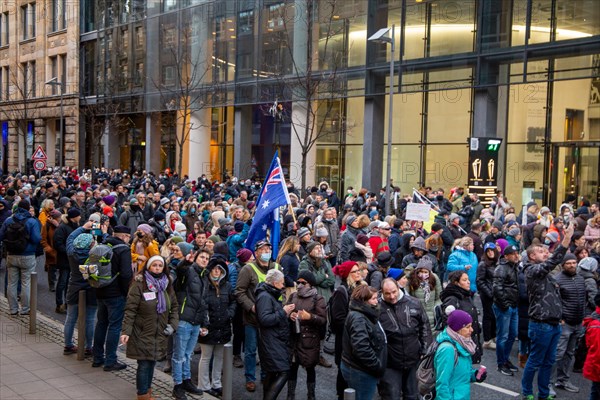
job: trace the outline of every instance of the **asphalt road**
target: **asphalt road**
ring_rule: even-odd
[[[494,400],[509,400],[519,398],[522,374],[522,369],[512,377],[505,376],[496,371],[496,359],[494,350],[485,350],[482,361],[488,370],[488,376],[486,381],[483,385],[477,384],[472,385],[471,399]],[[64,323],[65,315],[55,313],[55,294],[48,291],[47,276],[42,265],[38,265],[38,309],[47,316]],[[336,399],[335,385],[337,370],[335,366],[331,368],[317,367],[317,380],[316,399]],[[233,383],[233,399],[256,400],[262,399],[261,385],[257,383],[257,389],[254,393],[250,393],[245,390],[244,368],[234,368]],[[582,374],[571,373],[571,382],[576,386],[580,387],[580,392],[575,394],[564,391],[557,390],[557,398],[572,400],[589,400],[591,382],[583,378]],[[306,386],[304,382],[306,374],[305,370],[301,368],[298,375],[298,382],[296,394],[298,399],[306,398]],[[196,381],[199,355],[195,355],[193,359],[192,377]],[[0,271],[0,286],[4,295],[5,268],[3,262]],[[517,364],[517,356],[518,342],[513,347],[513,363]],[[288,390],[284,388],[279,398],[284,399]],[[257,367],[257,376],[260,380],[260,367]],[[325,354],[326,358],[333,362],[333,357]]]

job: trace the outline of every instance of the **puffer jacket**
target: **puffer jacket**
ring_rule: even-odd
[[[454,251],[450,255],[447,265],[447,271],[448,273],[459,270],[465,270],[465,271],[469,277],[470,283],[470,288],[473,293],[477,292],[477,283],[476,285],[478,261],[477,257],[474,252],[463,249],[457,246]],[[465,268],[466,265],[471,265],[471,268],[467,270]]]
[[[197,264],[184,260],[177,265],[176,270],[177,280],[175,284],[175,289],[179,306],[179,320],[188,322],[193,325],[200,325],[201,328],[205,328],[209,325],[208,312],[208,306],[206,302],[206,286],[202,276],[202,270]]]
[[[471,398],[470,393],[471,382],[475,382],[477,370],[472,368],[471,363],[471,356],[469,352],[456,341],[448,335],[447,331],[445,330],[438,335],[436,339],[439,345],[434,358],[434,367],[436,371],[436,400],[468,400]]]
[[[56,267],[60,269],[66,269],[70,268],[66,245],[67,239],[72,232],[80,226],[76,223],[70,222],[65,214],[61,218],[61,223],[56,229],[54,234],[53,241],[54,247],[56,251]]]
[[[322,221],[324,225],[328,232],[327,243],[330,245],[331,253],[335,260],[339,252],[339,244],[340,232],[339,228],[335,219],[330,221],[323,219]]]
[[[503,257],[494,271],[493,288],[493,296],[494,304],[504,311],[510,307],[517,307],[518,303],[519,288],[518,287],[518,264],[512,263]]]
[[[315,278],[317,292],[324,297],[326,303],[328,302],[332,294],[332,289],[335,283],[335,276],[333,275],[332,268],[328,260],[322,259],[320,267],[317,267],[313,258],[308,255],[302,259],[299,265],[299,271],[308,270],[314,274]]]
[[[66,299],[68,305],[74,305],[78,304],[78,294],[80,290],[86,290],[86,305],[91,306],[96,306],[96,290],[92,288],[86,279],[84,279],[79,269],[79,264],[84,264],[89,255],[90,249],[79,249],[74,247],[74,242],[77,237],[83,233],[87,233],[89,232],[82,227],[78,227],[67,239],[67,253],[69,258],[70,270],[69,280],[67,288],[67,294]]]
[[[529,312],[530,320],[537,322],[542,322],[555,325],[559,324],[562,318],[562,303],[558,286],[556,282],[550,273],[562,260],[567,250],[567,249],[560,244],[549,259],[542,263],[533,264],[527,260],[524,265],[524,271],[529,299]]]
[[[519,289],[518,312],[518,340],[528,340],[529,317],[528,311],[529,307],[529,299],[527,291],[526,281],[522,266],[521,266],[518,273],[519,283]]]
[[[430,289],[430,294],[429,299],[426,299],[426,294],[425,290],[421,287],[414,289],[410,286],[408,287],[410,295],[419,300],[424,308],[426,313],[429,320],[430,326],[433,331],[435,324],[435,306],[441,304],[441,300],[440,296],[442,291],[442,287],[441,282],[437,275],[434,274],[435,283],[435,287],[432,289]],[[415,273],[414,271],[411,273]]]
[[[382,327],[386,335],[388,343],[387,352],[387,368],[399,370],[414,367],[426,351],[432,339],[429,321],[424,309],[419,301],[405,294],[397,303],[391,304],[384,301],[381,304],[381,312],[379,318]]]
[[[296,333],[294,325],[292,327],[292,339],[295,359],[304,367],[314,367],[319,363],[320,355],[320,344],[321,334],[327,322],[326,302],[322,296],[318,294],[315,288],[305,286],[298,289],[298,291],[292,294],[288,301],[288,304],[295,304],[295,310],[305,310],[311,314],[310,320],[300,320],[300,333]]]
[[[261,369],[267,372],[278,372],[289,371],[291,367],[291,357],[289,319],[279,300],[278,300],[283,292],[265,282],[261,282],[256,289],[256,312],[259,332],[258,341],[258,350],[261,363]]]
[[[583,370],[583,376],[588,379],[594,382],[600,382],[600,307],[596,307],[595,312],[590,316],[584,319],[583,324],[585,331],[585,340],[588,347],[588,351]]]
[[[203,277],[203,283],[206,287],[205,292],[205,300],[207,304],[209,321],[208,330],[208,335],[199,337],[198,342],[213,345],[224,344],[230,341],[232,333],[231,323],[235,314],[236,303],[232,288],[228,278],[227,267],[216,262],[213,264],[209,264]],[[214,268],[220,268],[222,271],[219,281],[215,284],[211,279],[210,272]]]
[[[587,299],[585,287],[585,280],[580,274],[570,275],[563,271],[556,275],[555,280],[558,285],[562,302],[562,318],[568,325],[577,325],[582,323],[585,313]]]
[[[586,270],[578,268],[578,274],[584,278],[586,289],[586,299],[587,297],[586,306],[586,316],[590,315],[595,309],[595,303],[594,299],[598,291],[598,284],[597,275],[593,272]]]
[[[343,262],[348,260],[351,251],[355,248],[355,244],[356,240],[358,234],[363,232],[359,229],[355,228],[349,225],[340,237],[340,246],[338,262]]]
[[[351,300],[344,328],[343,339],[342,361],[350,367],[359,370],[375,377],[382,377],[385,371],[387,362],[387,342],[385,334],[379,322],[379,312],[367,303],[362,303],[355,300]]]
[[[482,354],[483,354],[480,337],[481,333],[481,326],[479,322],[478,311],[473,298],[474,294],[471,292],[453,284],[448,284],[441,294],[442,308],[444,310],[451,305],[455,308],[469,313],[473,321],[472,325],[473,331],[471,335],[472,340],[476,343],[477,347],[476,353],[472,355],[472,363],[480,363]],[[443,316],[445,326],[447,323],[447,316],[444,311]]]
[[[15,220],[20,221],[24,224],[29,236],[29,241],[23,253],[17,255],[29,256],[36,254],[36,250],[41,241],[41,226],[39,220],[31,216],[29,210],[18,208],[13,216],[7,218],[0,228],[0,242],[5,240],[7,227],[15,221]]]
[[[493,288],[494,272],[497,265],[497,260],[492,260],[486,261],[484,260],[479,263],[477,270],[477,279],[476,277],[477,286],[480,296],[491,300],[493,297]]]
[[[125,307],[122,328],[122,334],[129,336],[126,353],[127,358],[142,360],[160,360],[166,358],[168,338],[163,332],[169,323],[176,330],[178,325],[178,305],[173,287],[171,283],[167,286],[165,297],[167,308],[162,314],[157,313],[158,295],[152,300],[146,300],[143,294],[150,291],[144,275],[139,273],[134,279],[129,291]]]

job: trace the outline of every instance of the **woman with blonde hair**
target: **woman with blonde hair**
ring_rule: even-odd
[[[296,280],[298,279],[298,273],[300,261],[298,254],[300,247],[300,242],[298,237],[295,235],[287,238],[282,242],[276,262],[281,265],[286,287],[286,299],[291,294],[292,290],[288,290],[288,288],[294,288]]]
[[[42,227],[45,225],[48,218],[50,214],[55,208],[55,204],[53,200],[51,199],[46,199],[42,201],[38,218],[40,222]]]
[[[158,244],[154,239],[152,233],[152,228],[146,224],[140,224],[135,232],[133,241],[131,245],[132,262],[134,270],[134,272],[139,272],[143,271],[147,261],[152,257],[160,254]]]

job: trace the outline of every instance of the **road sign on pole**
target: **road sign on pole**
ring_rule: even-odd
[[[34,169],[39,172],[45,170],[46,168],[46,161],[41,159],[35,159],[33,165]]]
[[[38,145],[38,146],[34,153],[33,152],[32,160],[47,160],[47,156],[41,145]]]

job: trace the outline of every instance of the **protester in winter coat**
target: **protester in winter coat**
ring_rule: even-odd
[[[56,313],[66,313],[66,305],[65,300],[70,271],[69,259],[68,258],[66,246],[68,236],[76,229],[79,227],[79,222],[81,218],[81,214],[78,210],[71,208],[67,214],[62,216],[62,221],[56,230],[54,236],[54,246],[56,250],[57,258],[56,266],[59,271],[59,275],[56,288]]]
[[[593,242],[595,240],[600,239],[600,215],[598,215],[589,220],[585,228],[584,235],[585,239],[589,242]]]
[[[494,271],[497,265],[499,258],[499,252],[497,246],[493,243],[486,243],[484,247],[484,253],[482,259],[477,268],[477,285],[482,304],[483,317],[482,319],[483,341],[484,339],[483,348],[496,349],[496,344],[494,340],[496,337],[496,320],[492,306],[493,304],[493,285]]]
[[[472,363],[476,364],[481,361],[482,351],[480,339],[481,327],[478,321],[478,311],[473,298],[474,294],[470,290],[470,284],[468,276],[465,271],[455,271],[449,274],[449,282],[445,289],[441,293],[440,297],[442,301],[442,310],[446,310],[449,306],[453,306],[457,310],[462,310],[468,313],[473,320],[471,338],[476,345],[476,351],[472,355]],[[448,316],[445,312],[443,316]]]
[[[529,316],[528,312],[529,306],[529,300],[524,272],[521,265],[518,272],[519,284],[518,315],[518,333],[519,347],[518,358],[520,367],[524,368],[528,359],[530,350],[529,325]]]
[[[235,314],[236,302],[231,285],[228,279],[228,265],[222,260],[212,258],[209,262],[203,277],[205,288],[205,299],[208,306],[209,325],[208,326],[208,335],[199,337],[202,352],[199,367],[199,388],[210,395],[221,398],[222,393],[221,374],[222,370],[224,345],[231,340],[231,323]],[[212,377],[210,373],[210,367],[212,357]]]
[[[46,255],[45,260],[45,268],[48,274],[48,284],[50,292],[55,291],[56,279],[56,272],[57,254],[54,245],[54,234],[60,223],[62,214],[57,210],[51,210],[48,214],[44,224],[42,226],[41,237],[41,244]]]
[[[178,304],[168,270],[162,257],[158,255],[149,259],[145,269],[134,278],[128,293],[120,339],[122,343],[127,345],[126,357],[137,360],[138,368],[136,376],[136,385],[138,400],[150,400],[152,393],[152,381],[157,360],[161,360],[166,357],[168,337],[174,333],[178,326]]]
[[[261,369],[266,372],[263,389],[263,400],[275,400],[288,380],[291,364],[289,348],[289,317],[295,306],[294,304],[282,305],[279,299],[284,287],[284,277],[282,272],[277,269],[271,269],[267,273],[264,281],[257,286],[256,293],[256,315],[259,333],[258,338],[258,348],[261,364]]]
[[[429,259],[422,258],[417,265],[417,267],[410,273],[408,291],[410,295],[420,300],[427,314],[432,332],[435,325],[435,306],[441,304],[441,300],[440,296],[442,291],[442,286],[440,280],[436,274],[432,272],[432,266]]]
[[[471,339],[473,321],[470,314],[461,310],[454,310],[450,309],[446,328],[435,338],[439,344],[434,359],[434,367],[436,371],[436,400],[470,400],[470,382],[483,382],[488,374],[484,371],[479,379],[475,378],[478,370],[471,368],[472,356],[477,350],[477,345]]]
[[[300,365],[306,368],[307,376],[306,380],[307,386],[308,400],[315,400],[316,375],[315,368],[320,362],[320,341],[327,322],[326,303],[323,297],[316,290],[316,279],[313,273],[307,270],[299,272],[298,281],[298,291],[292,294],[288,300],[288,304],[294,304],[294,310],[289,316],[294,323],[292,333],[292,346],[293,350],[292,363],[288,385],[288,399],[294,399],[296,386],[298,369]]]
[[[146,224],[139,224],[134,234],[134,238],[131,247],[132,262],[137,266],[137,272],[143,271],[143,270],[148,259],[156,255],[160,255],[158,244],[154,239],[152,232],[152,228]]]
[[[600,398],[600,293],[595,298],[596,311],[590,316],[585,318],[583,324],[585,331],[585,340],[588,347],[588,354],[583,369],[583,376],[587,379],[592,381],[590,400]]]
[[[465,237],[458,240],[453,251],[448,260],[447,269],[448,273],[459,270],[463,270],[468,274],[471,286],[470,285],[470,290],[475,293],[477,289],[476,281],[478,261],[474,251],[474,245],[473,240],[469,237]]]
[[[324,297],[325,301],[328,302],[332,294],[332,289],[334,285],[335,281],[331,267],[328,260],[324,256],[322,246],[316,242],[311,242],[307,247],[308,253],[302,260],[299,265],[299,271],[307,270],[313,273],[315,277],[315,287],[320,295]]]
[[[421,237],[417,237],[410,246],[411,253],[404,257],[401,264],[401,268],[410,270],[409,266],[418,264],[419,260],[424,257],[429,259],[432,265],[432,269],[435,273],[438,269],[438,261],[433,255],[429,254],[426,244],[425,240]]]
[[[362,285],[355,288],[352,294],[349,308],[350,310],[346,320],[343,335],[343,344],[342,361],[340,366],[343,376],[349,387],[354,389],[356,393],[356,400],[371,400],[374,396],[378,380],[385,373],[387,358],[387,348],[385,334],[378,321],[380,312],[377,296],[378,290]]]

